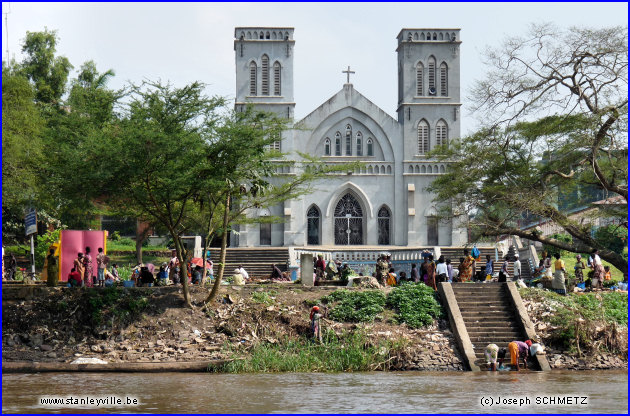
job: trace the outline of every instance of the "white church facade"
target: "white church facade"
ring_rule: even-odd
[[[456,217],[452,220],[437,219],[438,204],[447,202],[434,201],[434,196],[426,191],[426,187],[438,176],[448,170],[448,162],[428,158],[427,153],[437,145],[446,145],[460,136],[460,29],[402,29],[397,37],[398,85],[397,119],[393,118],[357,91],[348,80],[341,90],[301,120],[292,122],[298,128],[287,130],[276,146],[290,159],[300,162],[299,152],[317,156],[327,163],[340,164],[357,161],[363,162],[360,168],[333,176],[313,184],[313,192],[279,206],[261,210],[252,214],[261,216],[272,215],[284,218],[284,223],[243,225],[231,237],[231,247],[290,246],[302,247],[387,246],[418,247],[465,245],[467,238],[464,217]],[[258,109],[274,112],[293,121],[294,108],[293,59],[295,45],[293,28],[269,27],[237,27],[235,31],[236,79],[236,110],[252,103]],[[292,166],[280,168],[279,175],[292,175],[301,165],[297,163]]]

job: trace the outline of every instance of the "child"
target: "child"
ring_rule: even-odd
[[[609,281],[611,280],[611,277],[610,266],[604,266],[604,272],[605,270],[604,276],[604,280]]]

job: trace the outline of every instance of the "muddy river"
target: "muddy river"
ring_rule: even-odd
[[[628,380],[626,371],[553,371],[549,373],[535,372],[517,374],[513,372],[487,373],[454,372],[448,373],[416,372],[319,374],[189,374],[173,373],[157,374],[57,373],[35,374],[4,374],[2,380],[2,413],[73,413],[97,412],[118,413],[411,413],[628,413]]]

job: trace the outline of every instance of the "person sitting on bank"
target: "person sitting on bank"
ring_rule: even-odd
[[[151,287],[154,285],[155,279],[154,274],[149,271],[147,266],[143,266],[142,268],[141,266],[140,277],[140,281],[142,285],[142,286]]]
[[[610,266],[604,266],[604,281],[610,281],[612,277],[611,275]]]
[[[240,272],[240,268],[236,268],[235,270],[234,268],[234,273],[232,278],[233,280],[233,284],[236,285],[244,285],[245,281],[243,276]]]
[[[272,268],[271,279],[274,280],[280,280],[285,281],[283,280],[288,280],[287,278],[280,270],[275,264],[272,264]]]
[[[239,272],[242,276],[245,283],[246,282],[251,281],[247,272],[243,267],[242,265],[239,265],[238,270],[238,274]]]
[[[326,279],[331,280],[338,274],[338,270],[336,264],[333,260],[329,260],[326,267],[325,271],[326,275]]]
[[[191,281],[192,283],[193,284],[197,285],[201,284],[202,276],[202,271],[203,271],[202,267],[197,265],[192,271]]]
[[[106,287],[110,287],[114,286],[115,280],[115,278],[113,274],[108,270],[104,272],[104,278],[105,276],[104,285]]]
[[[68,277],[68,284],[72,287],[79,287],[82,285],[82,281],[80,273],[77,271],[75,267],[73,267]]]
[[[168,275],[166,270],[167,264],[166,262],[163,262],[161,266],[157,275],[157,284],[161,286],[166,286],[168,283]]]
[[[520,372],[519,359],[523,359],[524,369],[527,369],[527,359],[529,355],[529,346],[532,342],[528,340],[529,344],[528,346],[527,342],[517,341],[513,341],[508,344],[508,349],[510,353],[511,359],[511,364],[514,370]]]
[[[389,286],[396,286],[397,282],[397,277],[395,273],[395,269],[394,268],[390,268],[387,276],[386,283]]]

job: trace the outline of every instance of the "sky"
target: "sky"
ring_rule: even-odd
[[[470,133],[478,126],[474,116],[470,113],[467,98],[474,81],[485,76],[481,52],[488,47],[497,46],[508,36],[524,34],[532,22],[551,22],[562,28],[573,26],[598,28],[616,25],[628,25],[628,7],[627,3],[361,3],[35,3],[3,2],[2,58],[6,60],[8,47],[10,56],[18,61],[22,59],[21,46],[27,31],[56,30],[59,38],[57,52],[68,58],[75,68],[72,77],[85,61],[94,60],[100,72],[112,68],[117,74],[110,82],[110,88],[120,88],[129,82],[140,83],[143,79],[169,81],[177,87],[196,81],[208,83],[207,94],[233,98],[235,90],[234,28],[238,26],[274,26],[295,28],[294,81],[297,120],[303,118],[341,89],[347,77],[341,72],[349,65],[356,73],[350,78],[354,88],[395,118],[397,95],[396,37],[402,28],[460,28],[462,44],[460,48],[462,115],[462,135]]]

